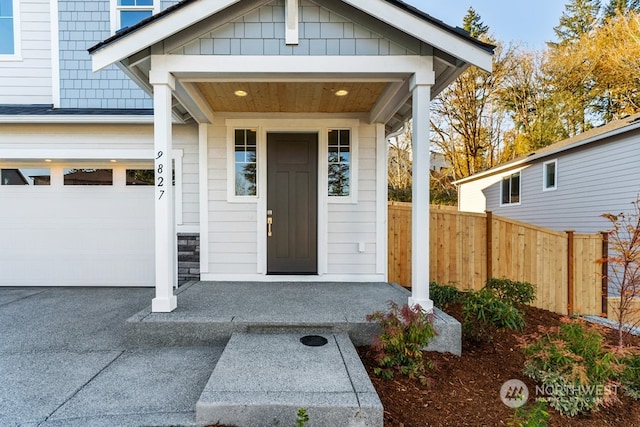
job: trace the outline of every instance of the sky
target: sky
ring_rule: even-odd
[[[522,0],[404,0],[405,2],[414,6],[451,26],[461,27],[463,18],[469,7],[473,7],[480,16],[484,24],[488,26],[492,35],[502,42],[522,42],[530,49],[541,50],[546,46],[545,42],[555,40],[555,34],[552,28],[558,25],[560,17],[568,0],[537,0],[533,2]]]

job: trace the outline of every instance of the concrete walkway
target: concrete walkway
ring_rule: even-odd
[[[0,406],[0,426],[96,426],[195,425],[195,405],[223,350],[223,346],[128,349],[125,345],[125,320],[149,304],[153,295],[153,289],[0,288]]]

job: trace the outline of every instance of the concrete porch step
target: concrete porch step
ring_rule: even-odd
[[[199,426],[219,423],[225,425],[260,427],[265,426],[291,426],[295,424],[297,411],[305,407],[310,419],[307,427],[342,427],[383,426],[383,407],[349,337],[344,334],[315,334],[316,344],[322,344],[326,339],[326,344],[318,346],[307,346],[300,341],[305,335],[294,333],[233,333],[225,349],[196,405],[196,421]]]

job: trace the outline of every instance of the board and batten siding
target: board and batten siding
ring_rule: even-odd
[[[14,18],[19,20],[20,32],[18,36],[20,45],[15,57],[7,59],[0,56],[0,104],[52,104],[52,71],[50,1],[46,0],[20,0],[19,5],[19,16]]]
[[[522,171],[521,182],[521,201],[520,205],[500,206],[500,183],[488,186],[484,191],[487,201],[487,209],[498,215],[560,231],[573,230],[579,233],[592,233],[610,229],[610,222],[600,216],[604,213],[613,213],[628,212],[640,193],[640,131],[635,131],[599,142],[595,142],[581,148],[567,151],[554,156],[538,160]],[[557,190],[543,191],[543,162],[557,159]]]
[[[308,0],[299,1],[299,40],[297,45],[287,45],[285,41],[285,1],[275,0],[255,10],[221,26],[184,46],[171,50],[169,54],[192,55],[404,55],[416,54],[421,51],[421,43],[395,30],[374,21],[367,22],[373,29],[367,28],[344,17],[337,13]]]

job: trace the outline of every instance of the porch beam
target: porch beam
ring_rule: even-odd
[[[334,78],[359,76],[365,78],[375,77],[383,79],[397,77],[409,77],[415,72],[433,72],[433,59],[429,56],[396,56],[390,61],[389,57],[371,56],[335,56],[333,61],[331,56],[255,56],[229,55],[222,58],[212,55],[151,55],[152,70],[165,73],[170,73],[180,80],[185,79],[211,78],[217,75],[232,77],[237,74],[254,75],[265,78],[270,75],[283,77],[294,76],[299,78],[303,75],[325,78],[330,72]]]
[[[369,118],[369,123],[387,123],[404,103],[408,100],[410,96],[408,79],[403,82],[399,82],[390,84],[376,103],[371,110]]]
[[[430,164],[430,136],[429,107],[431,95],[431,87],[435,81],[434,71],[430,73],[416,73],[412,78],[410,84],[412,99],[413,122],[412,127],[412,164],[413,168],[412,201],[412,294],[408,301],[410,305],[420,305],[424,311],[433,311],[433,305],[429,292],[429,248],[429,226],[430,214],[429,210]]]
[[[154,114],[154,147],[155,169],[155,283],[156,295],[152,302],[152,312],[172,312],[177,306],[177,299],[173,292],[174,284],[176,277],[176,236],[173,201],[172,170],[172,110],[171,106],[172,98],[172,92],[175,88],[175,80],[169,73],[160,73],[152,71],[150,75],[150,82],[153,86]]]
[[[199,123],[212,123],[214,114],[210,107],[209,103],[205,100],[203,95],[193,83],[177,82],[176,87],[175,96],[193,118]]]

